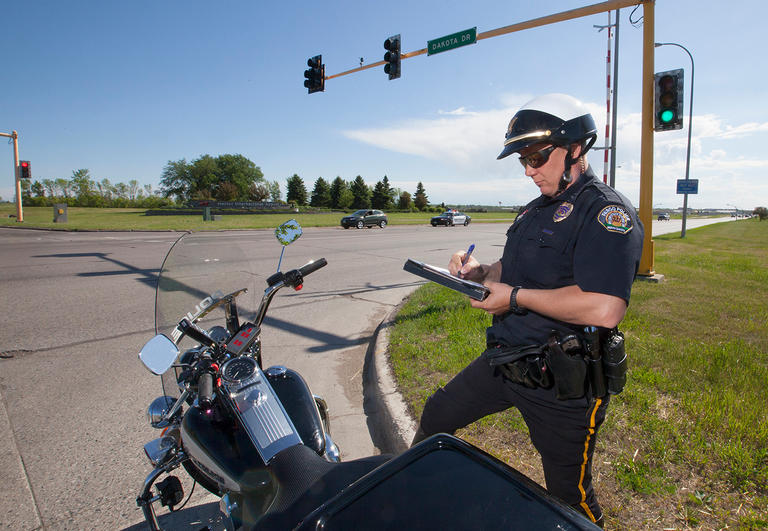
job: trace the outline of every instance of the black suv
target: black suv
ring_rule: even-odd
[[[370,227],[376,225],[382,228],[386,227],[388,220],[386,214],[379,210],[361,209],[348,216],[343,217],[340,222],[341,226],[345,229],[352,227],[356,227],[360,229],[364,227]]]

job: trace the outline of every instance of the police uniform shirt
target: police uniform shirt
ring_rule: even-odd
[[[612,295],[629,301],[631,288],[639,263],[643,239],[643,227],[628,199],[596,178],[590,167],[561,194],[554,198],[542,195],[527,205],[507,231],[507,241],[503,253],[501,283],[532,289],[553,289],[576,284],[584,291]],[[530,311],[523,315],[509,313],[494,317],[492,326],[487,330],[488,342],[517,346],[544,343],[552,331],[568,334],[583,328]]]

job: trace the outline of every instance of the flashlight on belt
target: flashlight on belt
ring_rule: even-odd
[[[601,358],[599,334],[597,328],[593,326],[584,327],[584,339],[589,378],[592,388],[594,398],[605,397],[606,391],[605,377]]]

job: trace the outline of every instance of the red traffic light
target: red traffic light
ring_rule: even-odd
[[[25,179],[30,179],[31,177],[31,173],[30,162],[28,161],[21,161],[19,162],[20,174],[20,178]]]

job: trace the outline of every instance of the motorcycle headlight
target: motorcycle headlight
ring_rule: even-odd
[[[170,424],[167,420],[163,420],[163,418],[168,411],[172,408],[176,400],[172,397],[168,396],[161,396],[152,401],[147,409],[147,419],[151,426],[155,428],[161,429],[166,427]]]

